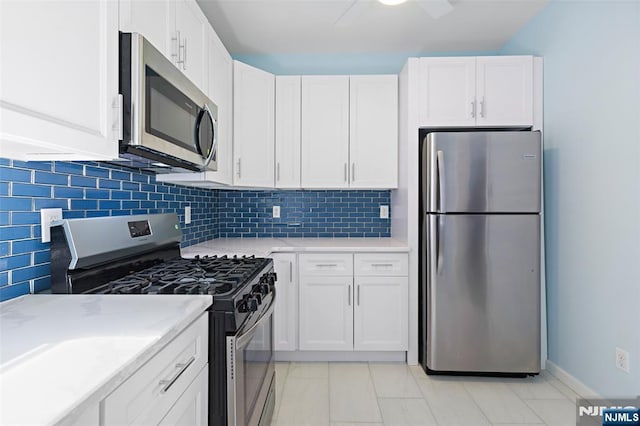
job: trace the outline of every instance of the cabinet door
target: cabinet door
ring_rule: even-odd
[[[118,3],[110,0],[83,2],[33,2],[16,0],[0,2],[0,90],[0,114],[2,121],[0,128],[0,156],[28,160],[110,160],[118,157],[118,138],[122,116],[119,107],[118,82]]]
[[[301,111],[301,76],[276,76],[275,81],[276,87],[275,102],[276,100],[275,123],[275,187],[280,188],[300,188]]]
[[[207,32],[206,30],[209,26],[207,21],[195,0],[175,0],[175,21],[176,35],[178,42],[178,66],[193,83],[206,93],[207,51]]]
[[[177,48],[177,44],[172,42],[172,38],[175,30],[175,19],[174,12],[175,4],[174,0],[120,0],[119,4],[120,8],[120,30],[124,32],[136,32],[141,34],[157,49],[165,55],[168,59],[173,60],[172,54],[175,54],[174,48]]]
[[[529,56],[501,56],[499,57],[480,57],[476,58],[477,76],[476,93],[478,101],[478,107],[477,124],[484,126],[505,126],[518,125],[529,126],[533,125],[533,58]]]
[[[234,164],[235,168],[234,179],[234,184],[239,186],[260,187],[273,187],[274,183],[274,115],[275,81],[274,75],[234,60],[234,118]]]
[[[164,417],[158,424],[161,426],[206,426],[208,423],[208,365],[206,365],[199,374],[179,398]]]
[[[397,188],[398,174],[397,168],[398,158],[398,82],[396,75],[350,76],[350,159],[351,165],[350,188]]]
[[[419,88],[420,92],[419,121],[420,126],[474,126],[476,113],[475,94],[475,57],[463,57],[461,58],[420,58],[419,67],[420,79]]]
[[[274,350],[286,350],[291,351],[297,349],[296,341],[298,317],[298,301],[297,270],[296,253],[279,253],[273,255],[275,271],[278,277],[276,284],[276,303],[273,320],[274,322]]]
[[[408,349],[408,277],[400,277],[355,276],[354,340],[354,350],[381,351],[385,350],[404,351]]]
[[[349,76],[302,76],[302,155],[301,183],[303,188],[348,188],[349,134]]]
[[[300,321],[299,346],[300,350],[353,350],[353,276],[300,276],[300,305],[299,309]]]
[[[213,29],[209,27],[208,70],[208,95],[218,107],[218,131],[217,135],[218,145],[217,172],[207,172],[207,180],[227,184],[231,183],[233,156],[233,92],[233,60]]]

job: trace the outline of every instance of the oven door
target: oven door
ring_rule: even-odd
[[[238,426],[270,424],[275,402],[275,388],[273,355],[272,320],[275,303],[275,290],[268,307],[261,313],[259,318],[256,322],[250,321],[246,330],[241,329],[237,336],[227,336],[227,412],[228,426]]]

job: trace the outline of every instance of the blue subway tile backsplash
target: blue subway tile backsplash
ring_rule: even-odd
[[[36,292],[50,287],[50,260],[49,243],[40,242],[40,208],[63,208],[63,218],[80,218],[176,212],[183,223],[185,206],[192,206],[192,223],[183,225],[183,247],[220,237],[267,238],[316,237],[390,237],[390,219],[379,219],[379,205],[390,205],[390,191],[356,190],[326,190],[322,191],[298,190],[243,191],[200,189],[156,182],[155,175],[97,162],[25,162],[0,158],[0,301],[31,292]],[[272,218],[272,209],[280,205],[281,218]]]
[[[216,238],[218,230],[214,217],[217,210],[217,194],[215,190],[189,188],[155,182],[155,176],[103,163],[91,162],[25,162],[0,158],[0,301],[50,287],[50,260],[49,243],[40,242],[40,208],[62,207],[64,218],[81,218],[102,216],[176,212],[183,222],[184,207],[188,205],[192,207],[192,223],[183,226],[183,247]],[[184,198],[171,204],[159,201],[158,195],[171,192]]]
[[[360,190],[329,190],[247,191],[219,190],[218,195],[218,210],[219,236],[231,238],[235,237],[248,238],[258,237],[275,238],[310,237],[390,237],[390,219],[379,219],[379,205],[390,205],[390,191]],[[280,206],[280,218],[272,218],[273,206]]]

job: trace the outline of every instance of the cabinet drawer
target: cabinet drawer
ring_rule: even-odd
[[[208,359],[208,313],[204,313],[191,325],[180,334],[131,376],[119,387],[103,400],[104,425],[110,425],[157,424],[166,414],[176,401],[207,363]]]
[[[301,275],[345,276],[353,275],[353,255],[350,253],[323,253],[321,254],[302,254],[299,256],[300,264],[299,266]]]
[[[354,262],[355,276],[408,276],[408,255],[405,253],[356,253]]]

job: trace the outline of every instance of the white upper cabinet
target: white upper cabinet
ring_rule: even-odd
[[[233,107],[234,161],[235,168],[233,181],[234,185],[252,187],[274,187],[274,114],[275,92],[275,79],[274,75],[234,60],[234,74],[233,91],[234,103]]]
[[[499,57],[476,57],[476,78],[477,76],[476,93],[479,104],[477,123],[483,126],[522,125],[533,125],[533,58],[529,56],[501,56]]]
[[[232,179],[233,143],[233,61],[230,55],[212,28],[209,28],[208,45],[208,97],[218,106],[218,118],[217,139],[218,143],[217,160],[217,172],[206,172],[208,181],[230,184]]]
[[[398,172],[397,168],[398,144],[398,81],[396,75],[350,76],[350,138],[349,142],[350,156],[350,188],[397,188]]]
[[[195,84],[205,93],[207,88],[207,59],[208,31],[210,27],[207,20],[195,0],[120,0],[120,29],[125,32],[137,32],[141,34],[178,67]]]
[[[195,0],[175,0],[175,37],[177,44],[177,65],[193,83],[197,85],[202,91],[206,93],[207,75],[207,52],[208,36],[207,29],[209,25],[203,13],[197,4]]]
[[[157,49],[165,55],[168,59],[172,60],[173,49],[178,47],[172,39],[175,28],[175,0],[119,0],[120,11],[120,30],[124,32],[136,32],[141,34]]]
[[[0,156],[25,160],[110,160],[118,157],[118,142],[121,125],[121,114],[118,90],[118,3],[110,0],[86,2],[52,2],[0,1]]]
[[[421,93],[419,111],[421,125],[430,126],[475,126],[475,57],[468,58],[420,58],[420,75]]]
[[[349,184],[349,76],[302,76],[302,121],[301,184],[303,188],[347,188]]]
[[[300,188],[301,183],[300,178],[301,122],[301,76],[276,76],[275,81],[275,156],[275,188]]]
[[[464,127],[529,126],[533,125],[533,58],[529,56],[497,56],[495,57],[420,58],[420,91],[419,122],[422,127]]]

